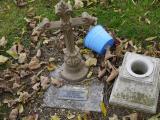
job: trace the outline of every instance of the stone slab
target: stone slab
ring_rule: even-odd
[[[120,72],[118,77],[114,84],[110,98],[109,103],[114,105],[125,106],[125,107],[138,110],[151,113],[156,113],[157,104],[158,100],[159,91],[158,84],[160,77],[159,73],[160,69],[160,64],[159,59],[136,54],[127,52],[124,58],[122,65],[121,69],[120,67]],[[143,59],[147,59],[152,61],[154,66],[154,69],[151,75],[148,76],[143,78],[139,78],[132,76],[128,73],[126,68],[127,62],[128,61],[132,59],[138,58],[139,57],[143,57]]]
[[[103,83],[99,82],[98,79],[94,78],[90,78],[92,79],[87,79],[82,82],[84,83],[77,83],[75,86],[73,83],[73,85],[66,83],[67,84],[59,88],[57,88],[51,85],[46,92],[45,91],[43,102],[44,100],[44,105],[45,107],[60,108],[64,108],[77,110],[88,111],[94,111],[99,112],[101,111],[100,106],[100,102],[103,101]],[[61,68],[58,69],[52,73],[51,74],[52,77],[56,77],[58,79],[62,79],[59,74]]]

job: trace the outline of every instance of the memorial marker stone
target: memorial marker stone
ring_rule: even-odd
[[[65,56],[64,59],[64,63],[61,67],[56,69],[55,71],[51,72],[50,77],[56,78],[58,80],[64,80],[66,84],[66,80],[71,82],[70,83],[63,86],[59,88],[57,88],[51,85],[45,93],[44,98],[44,106],[48,107],[65,108],[79,110],[93,111],[97,111],[99,112],[101,111],[100,107],[100,103],[103,99],[103,94],[102,96],[103,88],[103,83],[99,82],[95,77],[93,80],[93,78],[89,80],[88,85],[86,85],[78,83],[83,81],[88,73],[88,69],[85,65],[79,53],[79,49],[74,44],[74,40],[72,28],[76,26],[87,25],[92,25],[96,22],[96,18],[91,16],[87,13],[86,12],[82,14],[82,17],[72,18],[71,17],[72,8],[71,5],[67,4],[62,0],[56,5],[55,9],[56,13],[61,19],[62,20],[58,21],[50,22],[45,20],[40,26],[44,29],[59,29],[63,32],[66,48],[64,51]]]
[[[87,13],[86,12],[82,14],[82,17],[72,18],[71,19],[72,7],[71,5],[66,3],[62,0],[55,6],[55,13],[61,18],[60,21],[49,22],[49,21],[44,24],[43,23],[43,28],[46,29],[61,29],[64,35],[65,45],[66,45],[66,49],[64,49],[64,53],[65,55],[64,59],[64,63],[62,66],[61,76],[66,80],[70,81],[75,82],[83,80],[84,76],[85,78],[88,72],[88,68],[85,65],[83,60],[81,58],[78,47],[75,47],[74,42],[74,38],[72,28],[76,26],[87,25],[92,25],[96,22],[96,18],[91,16]]]

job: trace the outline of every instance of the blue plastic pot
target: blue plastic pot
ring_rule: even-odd
[[[105,54],[106,50],[106,48],[107,46],[112,47],[114,43],[114,42],[113,38],[109,35],[101,25],[96,25],[98,26],[93,27],[88,33],[84,40],[84,46],[92,50],[101,55]]]

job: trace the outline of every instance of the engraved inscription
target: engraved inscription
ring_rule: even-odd
[[[88,90],[84,89],[60,89],[58,95],[58,99],[61,99],[66,100],[64,99],[69,100],[73,100],[86,101],[87,99],[88,94]]]

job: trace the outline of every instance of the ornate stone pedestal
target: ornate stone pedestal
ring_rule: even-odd
[[[62,65],[62,69],[61,74],[63,79],[64,78],[66,80],[71,81],[69,82],[79,81],[83,80],[86,76],[88,72],[88,68],[85,66],[84,62],[81,58],[80,53],[79,55],[79,50],[77,47],[76,50],[72,53],[68,53],[68,52],[65,48],[64,52],[65,56],[64,59],[65,63]]]

